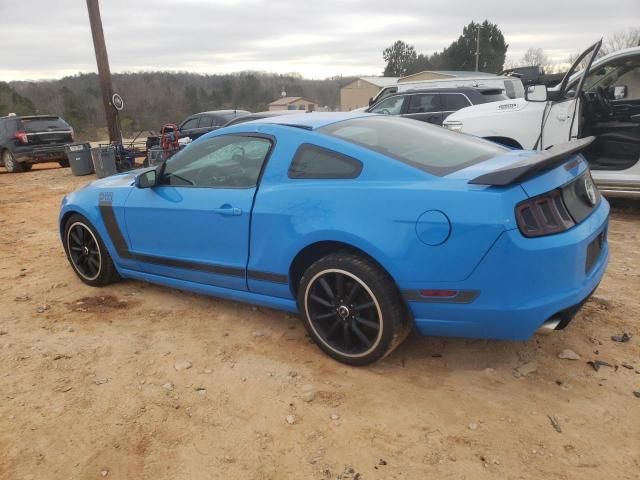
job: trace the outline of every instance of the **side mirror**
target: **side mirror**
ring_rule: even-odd
[[[525,100],[532,102],[546,102],[548,98],[547,88],[546,85],[532,85],[527,87],[525,94]]]
[[[157,185],[158,181],[158,173],[156,169],[153,169],[144,171],[137,175],[134,182],[137,188],[151,188]]]
[[[372,106],[373,102],[373,97],[370,97],[369,100],[368,105],[371,106]]]
[[[613,89],[613,99],[618,100],[626,98],[627,94],[627,87],[626,85],[623,85],[619,86],[614,86]]]

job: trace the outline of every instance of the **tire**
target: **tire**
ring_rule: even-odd
[[[68,159],[63,159],[65,160],[61,160],[57,163],[59,163],[60,167],[65,168],[66,168],[70,167],[70,163]]]
[[[410,330],[410,324],[403,301],[391,277],[371,261],[355,254],[345,253],[336,253],[324,257],[312,264],[305,272],[300,280],[298,302],[305,326],[310,336],[323,351],[339,362],[358,366],[371,364],[392,352],[406,337]]]
[[[96,287],[106,286],[120,279],[111,257],[98,233],[88,220],[80,215],[74,214],[65,222],[63,242],[67,257],[74,271],[81,280],[88,285]]]
[[[2,154],[2,158],[5,169],[10,173],[16,173],[22,171],[21,164],[15,160],[15,158],[9,150],[5,150]]]

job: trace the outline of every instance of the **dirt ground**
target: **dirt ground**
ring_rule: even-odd
[[[47,165],[24,174],[0,174],[0,480],[9,479],[383,479],[640,479],[640,400],[632,393],[640,390],[640,202],[615,202],[610,225],[611,265],[597,293],[565,331],[523,342],[506,342],[412,337],[388,358],[369,368],[351,368],[334,362],[309,341],[299,320],[284,313],[131,281],[96,290],[79,282],[67,262],[58,237],[57,214],[62,196],[93,178],[72,176],[70,170]],[[560,359],[556,355],[567,347],[581,356],[579,360]],[[610,337],[627,332],[633,337],[626,343],[613,342]],[[586,361],[607,361],[597,372]]]

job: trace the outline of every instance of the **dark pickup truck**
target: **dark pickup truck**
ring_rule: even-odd
[[[21,116],[10,115],[5,117],[0,117],[0,161],[7,171],[11,173],[30,170],[34,163],[57,162],[64,167],[68,167],[69,163],[65,151],[65,145],[73,142],[73,130],[61,117],[53,115]]]

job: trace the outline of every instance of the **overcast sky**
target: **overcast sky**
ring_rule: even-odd
[[[554,60],[560,62],[607,33],[640,25],[640,0],[535,0],[526,2],[515,0],[251,0],[101,0],[101,12],[112,71],[173,70],[212,73],[257,70],[283,73],[297,72],[308,78],[322,78],[335,75],[380,75],[383,69],[382,50],[399,38],[414,45],[418,52],[432,53],[447,46],[461,34],[462,27],[472,20],[481,21],[486,18],[499,25],[509,45],[508,58],[518,60],[528,47],[541,47]],[[0,80],[14,80],[56,78],[81,72],[97,72],[85,0],[0,0]]]

